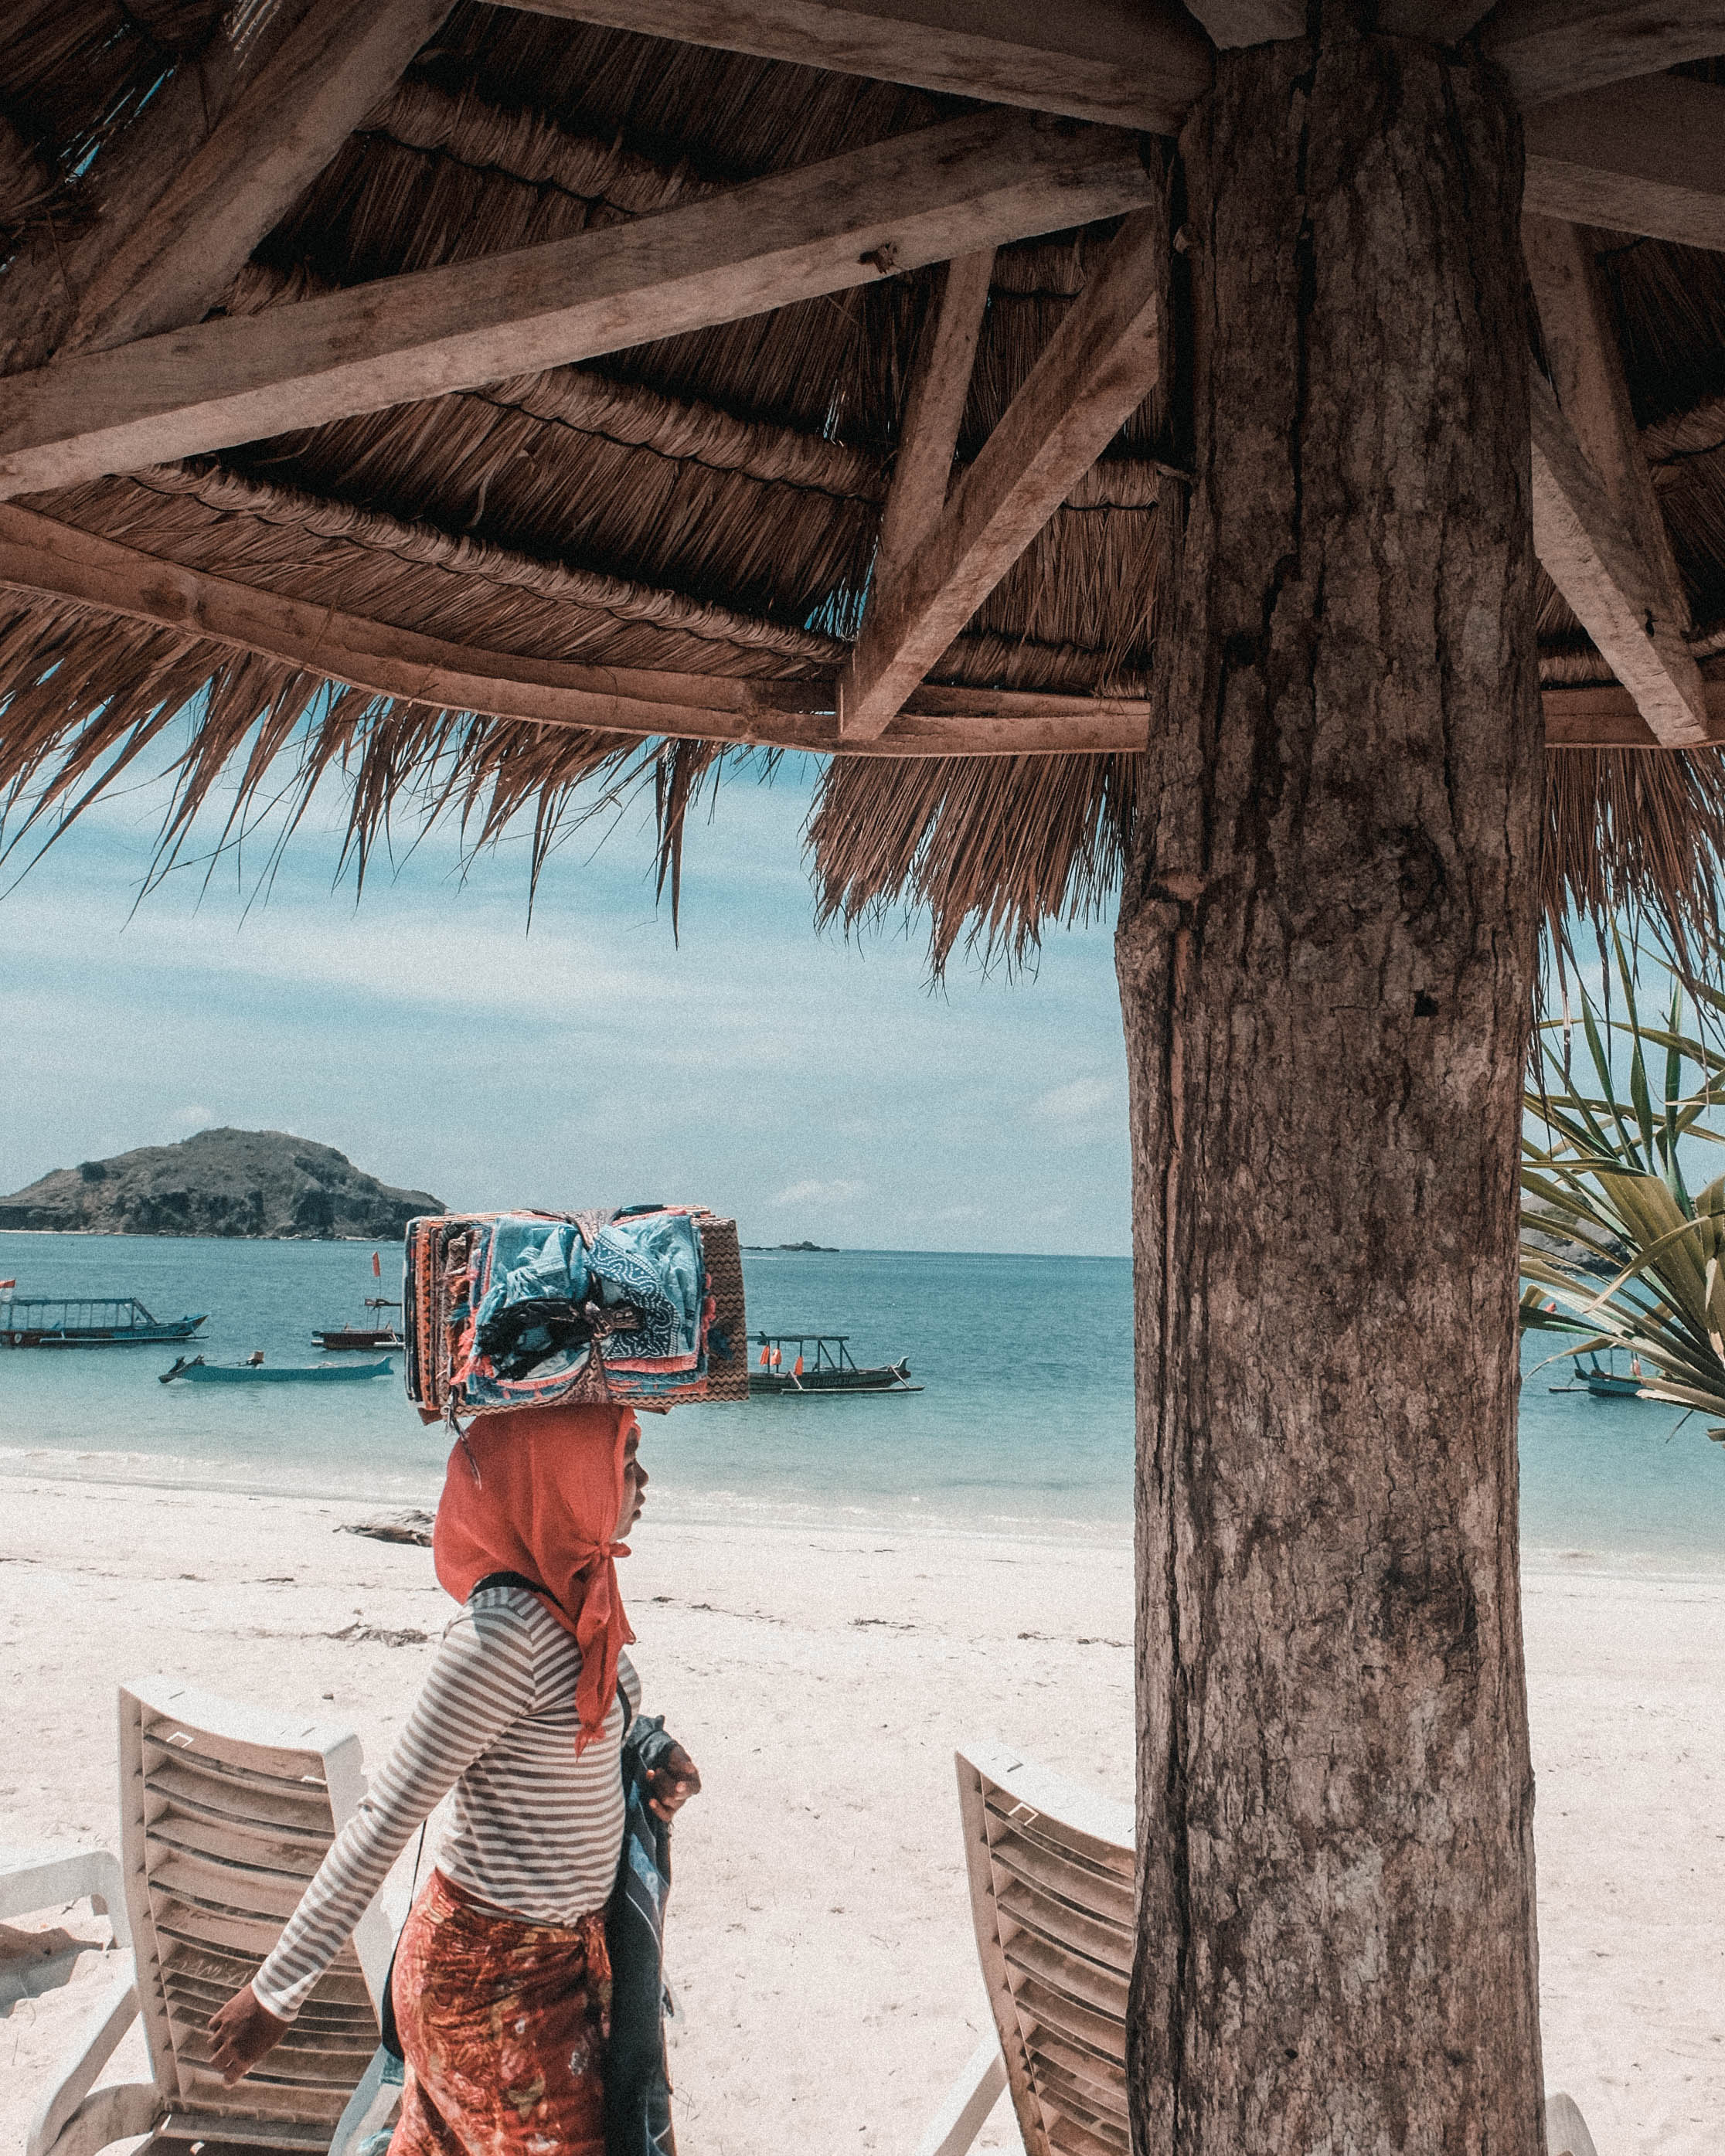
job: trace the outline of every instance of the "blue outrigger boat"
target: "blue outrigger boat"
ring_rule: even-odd
[[[187,1340],[206,1322],[207,1314],[187,1315],[172,1321],[157,1321],[136,1298],[26,1298],[0,1296],[0,1344],[8,1348],[75,1348],[155,1344]]]
[[[1640,1369],[1639,1358],[1630,1357],[1631,1374],[1619,1373],[1615,1367],[1616,1350],[1606,1350],[1610,1359],[1603,1368],[1599,1364],[1598,1351],[1592,1351],[1587,1362],[1578,1359],[1573,1367],[1579,1383],[1548,1388],[1552,1392],[1586,1392],[1596,1398],[1635,1398],[1647,1381]]]
[[[324,1364],[315,1366],[270,1365],[261,1363],[232,1365],[209,1365],[200,1356],[188,1362],[182,1357],[157,1380],[163,1384],[177,1380],[200,1383],[235,1384],[297,1383],[324,1385],[358,1381],[393,1375],[393,1364],[388,1359],[365,1364]]]

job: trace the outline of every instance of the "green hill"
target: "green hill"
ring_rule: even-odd
[[[176,1144],[139,1148],[119,1156],[55,1170],[0,1201],[0,1229],[281,1239],[398,1239],[413,1216],[446,1211],[443,1201],[429,1193],[393,1188],[361,1171],[336,1149],[276,1131],[207,1130]]]

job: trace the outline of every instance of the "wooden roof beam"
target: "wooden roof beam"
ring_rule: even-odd
[[[0,428],[0,496],[29,492],[208,451],[560,365],[762,312],[927,264],[1129,210],[1158,192],[1131,134],[988,110],[656,213],[542,244],[352,287],[246,317],[218,319],[10,377]]]
[[[1590,236],[1574,224],[1532,214],[1522,219],[1523,249],[1558,404],[1637,547],[1657,617],[1686,637],[1692,625],[1690,608],[1633,413],[1630,389],[1609,298]]]
[[[1725,251],[1725,88],[1670,74],[1656,74],[1587,91],[1541,106],[1527,115],[1525,208],[1548,217]]]
[[[580,664],[466,646],[257,588],[161,558],[13,505],[0,505],[0,584],[32,598],[64,600],[270,659],[315,675],[405,701],[531,723],[614,731],[624,736],[693,738],[830,752],[839,748],[838,724],[828,683],[761,680]],[[1144,701],[947,689],[929,690],[884,737],[860,752],[884,757],[1102,752],[1142,749],[1147,738],[1150,706]]]
[[[1641,716],[1632,696],[1620,686],[1548,688],[1542,691],[1548,752],[1593,749],[1663,750],[1666,747]],[[1703,682],[1708,712],[1704,742],[1690,746],[1725,747],[1725,680],[1707,680]]]
[[[504,4],[690,43],[1173,135],[1210,78],[1212,44],[1228,48],[1306,34],[1305,0],[1194,0],[1189,13],[1168,0],[1071,0],[1040,8],[1030,0],[504,0]],[[1481,44],[1508,71],[1526,107],[1725,51],[1725,0],[1384,0],[1384,26],[1400,34],[1456,42],[1484,21]]]
[[[507,4],[676,39],[1174,134],[1211,73],[1210,46],[1181,10],[1102,0],[1043,9],[969,0],[732,0],[721,10],[706,0],[507,0]],[[1725,90],[1656,73],[1631,85],[1618,77],[1668,64],[1656,54],[1629,64],[1641,47],[1618,27],[1604,78],[1612,87],[1570,96],[1561,85],[1538,93],[1559,100],[1527,115],[1527,203],[1532,209],[1611,228],[1725,250],[1725,179],[1719,172]],[[1204,0],[1197,10],[1220,45],[1304,34],[1304,0]],[[1386,30],[1440,42],[1460,41],[1491,11],[1479,0],[1384,0],[1379,16]],[[1535,81],[1532,20],[1501,8],[1512,65],[1522,43],[1530,82]],[[1725,28],[1673,33],[1709,51],[1725,49]]]
[[[83,294],[64,348],[104,348],[196,321],[220,299],[255,246],[329,162],[451,12],[452,0],[312,0],[291,31],[144,214],[134,218]]]
[[[829,753],[885,757],[1135,752],[1146,746],[1152,709],[1147,701],[932,687],[920,690],[884,735],[868,742],[841,741],[829,692],[821,684],[747,680],[551,661],[462,646],[228,580],[143,552],[13,505],[0,505],[0,588],[35,600],[61,600],[273,660],[313,675],[386,696],[526,723],[617,731],[622,736],[699,738]],[[1662,747],[1624,689],[1548,689],[1543,692],[1548,749]],[[1709,745],[1725,745],[1725,680],[1707,682]]]
[[[116,246],[203,141],[312,0],[278,0],[251,14],[241,35],[230,22],[212,39],[195,65],[181,65],[162,84],[143,110],[104,142],[84,182],[95,213],[65,231],[59,218],[46,216],[20,236],[0,287],[0,367],[16,371],[43,363],[57,346],[72,318],[79,296],[110,258]]]
[[[1530,363],[1534,542],[1538,558],[1651,730],[1664,745],[1679,748],[1707,740],[1707,703],[1697,665],[1684,644],[1677,622],[1659,610],[1664,603],[1656,578],[1545,380]]]
[[[1525,109],[1604,85],[1643,76],[1725,51],[1725,0],[1500,0],[1481,33],[1481,46],[1508,74]]]
[[[1191,104],[1209,84],[1213,63],[1209,46],[1175,0],[1065,0],[1049,7],[1027,0],[729,0],[716,8],[711,0],[503,0],[520,8],[689,43],[1163,134],[1177,133]]]
[[[100,213],[81,230],[38,234],[8,272],[0,305],[0,354],[12,370],[42,364],[56,350],[110,344],[195,320],[219,299],[256,244],[328,162],[449,13],[452,0],[372,0],[362,8],[346,0],[278,0],[270,8],[230,11],[246,28],[179,70],[99,160],[95,178]]]
[[[878,737],[1153,386],[1160,364],[1168,252],[1166,212],[1159,201],[1127,220],[934,525],[890,583],[882,580],[871,594],[858,642],[840,682],[841,734],[849,742]]]
[[[901,435],[882,517],[873,569],[874,588],[891,584],[937,521],[944,508],[989,289],[994,251],[991,249],[957,259],[947,265],[942,283],[920,336],[906,397]]]

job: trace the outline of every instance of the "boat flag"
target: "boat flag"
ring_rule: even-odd
[[[372,1269],[374,1278],[381,1280],[381,1265],[379,1253],[374,1250],[372,1255]]]

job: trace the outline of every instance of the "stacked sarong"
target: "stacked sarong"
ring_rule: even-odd
[[[408,1228],[403,1292],[408,1394],[427,1415],[579,1401],[660,1405],[747,1397],[746,1323],[736,1224],[695,1208],[655,1206],[567,1214],[526,1213],[424,1217]]]

